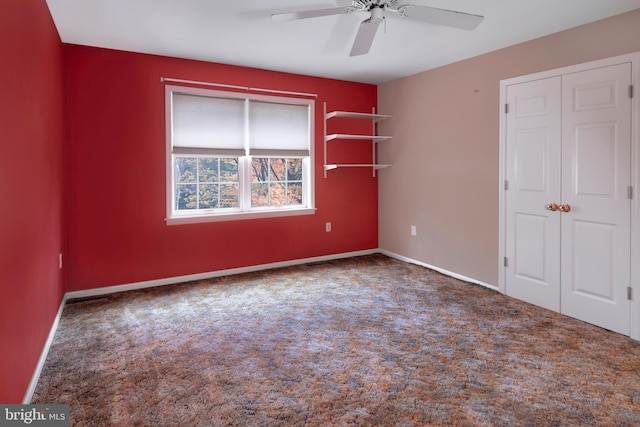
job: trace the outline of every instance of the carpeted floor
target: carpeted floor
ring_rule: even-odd
[[[316,426],[339,425],[423,426],[427,425],[510,426],[640,425],[640,344],[628,338],[510,298],[488,289],[457,280],[377,254],[325,263],[226,277],[68,302],[35,393],[32,403],[70,403],[72,425],[224,426]]]

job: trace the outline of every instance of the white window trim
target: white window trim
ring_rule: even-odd
[[[204,96],[233,97],[234,92],[228,92],[190,87],[166,85],[165,89],[166,161],[166,214],[165,221],[167,225],[173,225],[242,220],[307,215],[315,214],[315,161],[314,157],[315,145],[315,101],[309,99],[246,93],[241,93],[241,97],[253,100],[272,102],[282,102],[284,99],[287,103],[309,105],[310,111],[309,125],[310,129],[310,138],[309,157],[305,162],[308,169],[307,178],[304,189],[307,193],[307,206],[286,206],[255,208],[248,210],[242,210],[246,206],[250,206],[250,194],[241,191],[239,202],[240,207],[236,210],[229,210],[215,212],[208,210],[193,212],[176,213],[173,208],[174,186],[172,140],[172,92]],[[242,176],[244,182],[251,182],[250,168],[244,168],[245,162],[239,162],[238,168],[238,174]]]

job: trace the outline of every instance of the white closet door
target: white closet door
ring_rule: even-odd
[[[561,112],[561,77],[554,77],[515,85],[507,86],[507,100],[509,107],[507,115],[507,175],[508,185],[506,209],[506,254],[508,261],[506,272],[506,294],[555,311],[560,309],[560,216],[558,211],[547,210],[547,204],[560,204]]]
[[[627,63],[566,75],[562,79],[562,204],[569,206],[571,211],[561,213],[561,255],[562,259],[561,288],[561,313],[628,335],[630,331],[630,303],[627,299],[627,288],[630,284],[630,202],[627,191],[631,181],[631,101],[627,92],[631,81],[631,65]]]

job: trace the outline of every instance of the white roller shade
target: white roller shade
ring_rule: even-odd
[[[244,143],[244,100],[219,98],[173,93],[172,100],[172,112],[173,152],[177,154],[186,154],[195,150],[202,154],[220,154],[241,156],[245,154]]]
[[[259,101],[249,101],[249,137],[250,155],[258,156],[263,155],[302,156],[309,156],[310,136],[309,105],[296,105],[275,103]]]

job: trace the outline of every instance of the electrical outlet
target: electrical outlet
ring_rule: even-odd
[[[331,232],[332,229],[331,222],[327,222],[325,225],[326,232]]]
[[[412,236],[417,236],[417,230],[415,225],[412,225],[411,228],[410,232]]]

